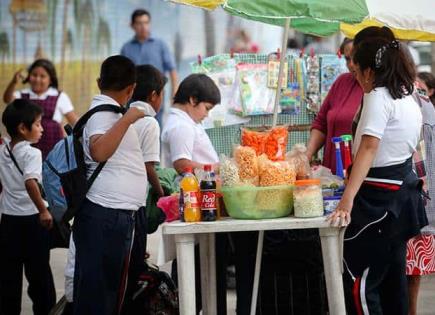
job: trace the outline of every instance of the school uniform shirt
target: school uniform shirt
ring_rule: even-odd
[[[146,204],[147,184],[147,177],[142,155],[139,138],[134,126],[130,126],[124,136],[114,154],[110,157],[91,187],[87,194],[87,198],[92,202],[107,208],[130,210],[138,210],[138,208]],[[89,178],[99,163],[92,160],[89,147],[91,137],[95,135],[104,135],[123,115],[111,112],[96,112],[88,121],[85,126],[83,134],[83,145],[85,156],[85,162],[88,167],[88,176]],[[120,106],[117,102],[108,96],[104,95],[98,95],[93,98],[90,108],[91,109],[99,105],[109,104]]]
[[[186,159],[203,164],[213,164],[219,162],[218,156],[207,134],[201,124],[196,123],[187,113],[177,108],[172,108],[169,114],[163,129],[162,136],[162,155],[164,159],[164,167],[173,167],[173,162],[174,162],[180,159]]]
[[[45,100],[49,96],[59,96],[56,106],[53,116],[53,120],[62,124],[63,116],[73,111],[74,108],[70,99],[68,95],[63,92],[59,95],[59,91],[53,87],[49,87],[47,91],[40,95],[38,95],[29,88],[14,92],[14,98],[18,99],[22,97],[22,94],[29,94],[29,99],[32,100],[32,99]]]
[[[130,104],[130,107],[136,107],[143,110],[145,113],[146,117],[140,119],[134,123],[134,126],[138,135],[142,151],[142,154],[144,163],[149,162],[160,162],[160,127],[156,119],[154,118],[156,114],[155,110],[153,109],[151,105],[145,102],[138,101]]]
[[[400,164],[404,162],[411,157],[416,148],[419,141],[422,124],[422,115],[419,106],[415,101],[412,96],[408,96],[394,100],[388,91],[386,87],[379,87],[364,95],[362,111],[356,132],[353,149],[353,153],[356,155],[360,145],[362,136],[367,135],[380,139],[379,146],[372,167],[382,167]]]
[[[22,141],[13,146],[12,153],[24,175],[21,174],[13,162],[6,147],[10,142],[5,140],[0,146],[0,179],[3,189],[0,195],[0,213],[17,216],[26,216],[33,215],[38,213],[38,209],[30,198],[25,186],[25,181],[31,179],[35,179],[41,182],[42,164],[42,155],[40,150],[31,146],[29,142]]]

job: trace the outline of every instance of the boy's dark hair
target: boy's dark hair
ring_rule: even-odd
[[[31,72],[36,68],[40,67],[44,68],[47,73],[48,73],[50,80],[50,85],[48,86],[58,89],[58,81],[56,72],[54,64],[50,61],[46,59],[37,59],[32,63],[28,69],[28,75],[23,82],[24,83],[28,83],[29,81]]]
[[[136,67],[136,86],[132,97],[132,101],[140,101],[147,102],[153,91],[160,95],[164,87],[167,82],[167,79],[158,69],[151,65],[141,65]]]
[[[135,83],[136,79],[136,71],[134,63],[128,58],[120,55],[116,55],[107,58],[103,62],[101,66],[99,82],[100,88],[101,90],[114,91],[120,91],[129,86]]]
[[[412,94],[414,89],[414,82],[416,77],[416,73],[414,65],[409,59],[400,45],[396,40],[391,41],[383,37],[372,37],[364,40],[357,45],[353,57],[353,63],[360,66],[360,72],[369,69],[373,70],[375,75],[374,82],[374,87],[386,87],[393,99],[399,99],[406,95]]]
[[[151,20],[151,16],[150,12],[144,9],[137,9],[132,13],[131,18],[131,24],[133,25],[135,23],[135,19],[138,17],[145,15],[147,15],[150,20]]]
[[[28,130],[32,130],[32,124],[34,123],[38,116],[42,115],[43,112],[40,106],[28,100],[24,99],[14,99],[6,108],[3,113],[2,117],[2,121],[7,131],[11,137],[18,136],[18,127],[22,122]]]
[[[210,103],[214,105],[220,103],[221,99],[220,92],[218,88],[211,78],[204,74],[191,74],[183,80],[179,86],[177,91],[174,97],[174,103],[185,104],[189,102],[192,97],[196,103],[205,102]]]

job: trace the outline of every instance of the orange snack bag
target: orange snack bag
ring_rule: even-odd
[[[264,153],[264,148],[267,140],[268,134],[268,132],[263,132],[250,130],[245,128],[242,128],[241,137],[241,145],[243,146],[247,146],[253,148],[258,156]]]
[[[286,150],[288,138],[288,130],[287,126],[279,126],[266,131],[256,131],[243,128],[241,135],[241,142],[242,146],[247,146],[253,148],[258,156],[262,154],[266,154],[269,159],[273,161],[281,161],[285,160]]]

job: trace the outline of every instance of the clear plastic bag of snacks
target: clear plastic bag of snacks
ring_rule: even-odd
[[[281,161],[285,160],[286,150],[288,138],[288,126],[279,126],[271,129],[259,128],[242,128],[241,135],[241,144],[244,146],[248,146],[254,149],[257,155],[266,154],[269,159],[273,161]]]
[[[308,158],[306,154],[307,149],[305,145],[300,143],[301,144],[295,144],[292,148],[292,149],[286,156],[286,160],[295,165],[296,171],[296,175],[297,179],[307,179],[311,177],[311,169],[310,164]]]
[[[274,162],[268,159],[264,154],[258,157],[259,173],[259,182],[260,186],[268,186],[287,185],[291,185],[295,183],[296,177],[296,171],[294,165],[289,162],[285,161],[278,162]]]
[[[220,176],[222,183],[223,186],[228,187],[234,186],[240,184],[239,170],[238,166],[234,160],[224,155],[222,155],[220,161],[220,165],[219,170]]]
[[[243,183],[253,184],[253,185],[257,186],[259,181],[258,172],[258,164],[256,152],[253,148],[245,146],[237,146],[234,150],[233,155],[239,169],[239,173],[240,181]]]

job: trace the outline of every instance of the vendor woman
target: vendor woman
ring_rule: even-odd
[[[354,47],[353,60],[355,75],[364,92],[362,108],[355,136],[354,149],[356,153],[348,182],[342,198],[335,211],[329,218],[332,224],[342,226],[350,223],[345,232],[344,247],[344,279],[348,314],[385,314],[408,315],[408,298],[405,272],[406,260],[406,241],[420,232],[420,226],[427,224],[421,197],[421,183],[413,171],[411,158],[419,142],[422,120],[420,108],[411,95],[414,89],[413,85],[416,75],[413,65],[403,52],[398,41],[383,39],[381,34],[364,40]]]
[[[174,97],[174,102],[164,126],[161,137],[162,143],[162,154],[165,167],[174,167],[180,175],[187,168],[202,169],[205,164],[217,165],[219,161],[218,156],[207,134],[201,124],[202,120],[206,118],[209,111],[217,104],[221,102],[220,93],[214,82],[207,76],[203,74],[191,74],[182,81]],[[217,296],[218,315],[226,314],[226,266],[225,262],[226,250],[226,234],[216,234],[216,261]],[[198,313],[201,307],[200,288],[200,276],[198,267],[195,272],[196,276],[196,288],[197,296],[196,300]],[[173,277],[176,269],[173,267]],[[198,261],[198,255],[194,258]],[[173,280],[177,281],[176,276]],[[198,262],[195,266],[199,266]]]

